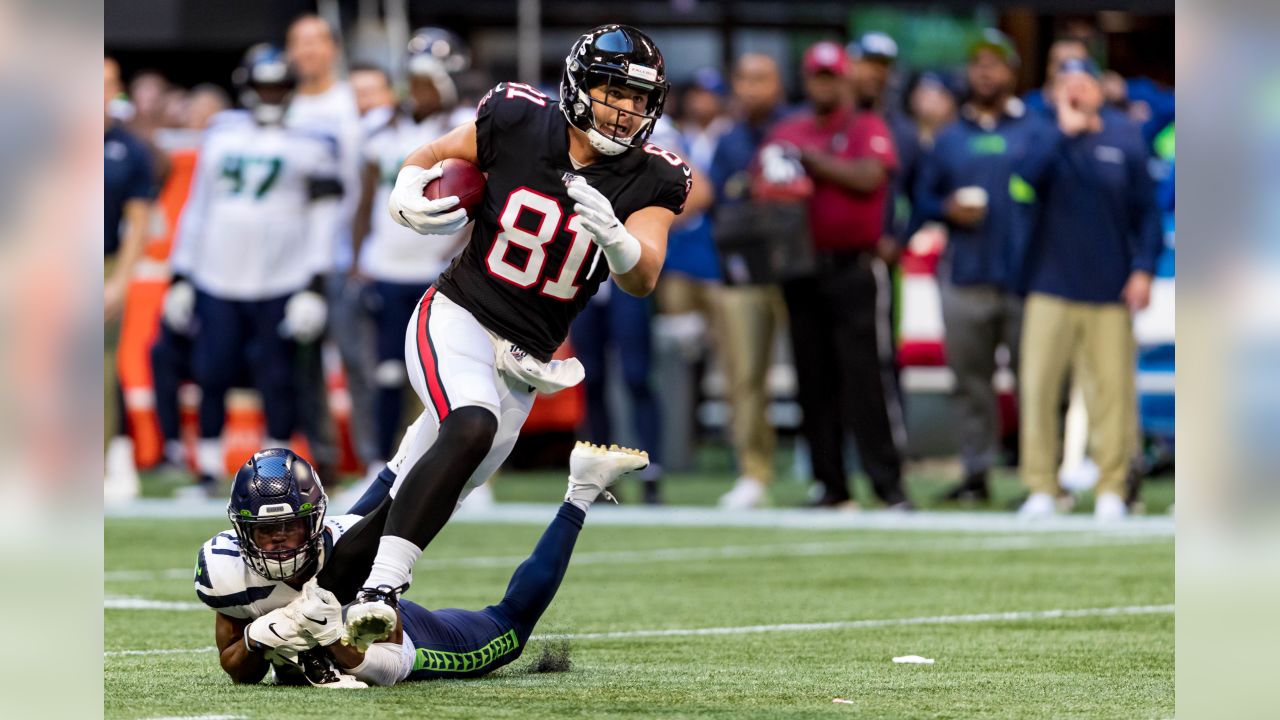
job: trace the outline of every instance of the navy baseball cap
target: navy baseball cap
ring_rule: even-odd
[[[1058,65],[1057,69],[1058,75],[1065,75],[1075,73],[1084,73],[1096,80],[1101,79],[1101,72],[1097,64],[1090,59],[1069,58]]]
[[[695,71],[690,83],[693,87],[722,96],[726,94],[726,85],[722,74],[716,68],[710,67],[704,67]]]
[[[1020,64],[1020,57],[1013,42],[1007,35],[995,28],[986,28],[982,33],[969,47],[967,56],[970,61],[974,60],[978,53],[983,50],[989,50],[995,53],[1011,68],[1017,68]]]
[[[846,47],[847,54],[854,59],[880,60],[892,64],[898,58],[898,45],[892,37],[884,32],[873,31],[865,33]]]

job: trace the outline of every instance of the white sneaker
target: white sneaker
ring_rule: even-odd
[[[1032,493],[1017,512],[1017,517],[1021,520],[1039,520],[1048,518],[1057,514],[1057,506],[1054,496],[1046,493]]]
[[[718,505],[722,508],[729,510],[744,510],[758,507],[763,504],[767,496],[767,488],[763,482],[751,477],[744,476],[738,478],[733,488],[719,498]]]
[[[109,441],[105,457],[104,502],[109,504],[122,503],[135,499],[140,495],[140,481],[134,461],[134,448],[132,440],[125,436],[117,436]]]
[[[584,500],[589,503],[602,494],[611,501],[613,497],[606,489],[623,474],[645,468],[650,464],[647,452],[612,445],[607,448],[579,440],[575,445],[570,457],[570,471],[565,501]]]
[[[460,501],[459,510],[467,512],[481,512],[491,510],[495,505],[496,501],[491,487],[488,481],[476,487]]]
[[[1110,523],[1122,521],[1128,516],[1128,510],[1123,498],[1113,493],[1103,493],[1096,496],[1094,514],[1095,520],[1101,523]]]

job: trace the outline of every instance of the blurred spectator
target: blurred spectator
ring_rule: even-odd
[[[146,70],[135,75],[129,85],[129,97],[134,112],[128,123],[128,129],[137,137],[150,142],[155,131],[166,126],[166,114],[168,94],[171,88],[167,79],[159,72],[152,70]]]
[[[211,84],[200,84],[191,90],[187,101],[184,128],[202,132],[208,127],[214,116],[230,107],[230,99],[225,92],[219,86]]]
[[[682,94],[677,125],[661,119],[652,138],[653,143],[673,150],[684,157],[695,172],[695,183],[684,210],[671,230],[663,273],[656,292],[659,309],[673,324],[667,323],[679,336],[686,338],[685,346],[701,345],[704,350],[708,328],[717,329],[715,298],[721,276],[719,260],[714,243],[711,220],[703,210],[710,204],[713,192],[705,173],[709,172],[719,139],[733,124],[723,113],[723,80],[717,71],[704,67]]]
[[[333,228],[340,216],[339,159],[332,136],[283,126],[293,82],[283,52],[268,45],[251,47],[235,76],[240,96],[250,111],[216,124],[201,151],[190,201],[186,205],[172,256],[173,280],[164,300],[163,320],[175,333],[194,335],[192,369],[201,391],[197,463],[203,489],[212,496],[226,464],[221,441],[225,420],[225,396],[246,364],[262,397],[267,429],[264,447],[286,447],[295,427],[297,380],[294,370],[296,345],[314,343],[322,333],[327,316],[321,279],[332,268]]]
[[[352,88],[338,79],[339,47],[336,34],[325,19],[315,15],[301,15],[290,25],[286,38],[288,57],[298,77],[298,87],[289,106],[287,123],[295,127],[316,129],[337,138],[343,189],[343,219],[335,231],[334,272],[325,281],[330,316],[327,328],[342,360],[351,406],[351,425],[356,455],[361,463],[368,464],[378,457],[374,416],[372,329],[361,306],[360,288],[347,282],[353,259],[351,230],[358,203],[360,122]],[[337,459],[336,441],[328,407],[322,359],[317,347],[304,349],[300,358],[299,417],[321,477],[334,477]]]
[[[207,128],[217,115],[230,106],[229,97],[219,86],[203,83],[191,91],[186,104],[185,127],[180,131],[169,131],[157,138],[170,157],[173,170],[166,179],[158,201],[164,211],[170,227],[178,225],[181,209],[189,195],[200,144]],[[190,336],[176,332],[162,321],[150,351],[151,371],[157,420],[165,440],[163,462],[176,469],[188,466],[185,447],[182,441],[178,391],[182,382],[194,379],[192,368],[192,341]]]
[[[927,220],[944,222],[949,237],[940,268],[940,286],[947,362],[955,377],[954,401],[960,422],[958,431],[965,479],[944,496],[944,500],[986,502],[989,498],[988,473],[998,458],[999,414],[993,383],[997,347],[1003,345],[1010,351],[1010,368],[1017,368],[1022,301],[1016,292],[1015,273],[1026,242],[1028,210],[1033,195],[1014,171],[1035,140],[1044,136],[1044,121],[1026,112],[1024,104],[1013,95],[1019,58],[1009,38],[990,28],[969,51],[968,74],[969,98],[961,109],[960,118],[940,133],[933,148],[922,163],[915,195],[916,226]]]
[[[887,95],[898,53],[897,42],[884,32],[867,32],[847,46],[848,62],[848,85],[856,109],[876,112],[880,114],[890,131],[897,159],[897,169],[893,172],[890,198],[884,205],[884,236],[879,244],[879,254],[889,264],[896,262],[900,249],[908,239],[906,230],[910,215],[909,202],[910,190],[914,182],[919,157],[922,152],[915,123],[899,109],[898,104],[889,102]]]
[[[412,41],[406,60],[409,92],[406,103],[374,130],[363,143],[360,200],[352,231],[356,261],[351,271],[352,284],[364,286],[364,309],[375,330],[376,363],[374,371],[377,446],[369,470],[376,471],[389,460],[404,429],[404,394],[408,378],[405,363],[405,332],[419,300],[470,237],[471,225],[451,237],[435,236],[428,239],[391,219],[386,204],[405,157],[417,148],[436,140],[475,112],[469,107],[457,108],[457,95],[445,66],[446,57],[438,57],[417,43],[424,33],[420,30]],[[390,95],[385,73],[375,69],[352,72],[352,83],[358,97],[377,91],[378,81]],[[359,75],[366,88],[362,90],[356,79]]]
[[[1069,59],[1058,66],[1054,85],[1057,126],[1031,145],[1033,151],[1022,161],[1021,174],[1032,186],[1042,210],[1028,255],[1029,295],[1026,303],[1021,362],[1022,476],[1031,493],[1019,513],[1032,518],[1052,515],[1058,487],[1057,470],[1060,443],[1058,415],[1063,387],[1071,372],[1083,389],[1090,427],[1091,454],[1099,469],[1095,514],[1101,520],[1115,520],[1127,514],[1124,496],[1129,463],[1136,450],[1135,343],[1132,328],[1133,314],[1148,305],[1154,268],[1162,246],[1161,220],[1148,167],[1148,154],[1138,128],[1117,112],[1105,109],[1098,69],[1089,60]]]
[[[761,505],[774,478],[775,432],[766,415],[769,400],[767,378],[776,332],[781,328],[785,312],[780,289],[775,283],[752,279],[744,269],[725,261],[724,286],[717,295],[723,342],[719,349],[727,380],[727,397],[731,410],[731,441],[740,475],[733,489],[719,500],[722,506],[739,509]],[[738,59],[732,78],[733,97],[741,117],[721,138],[713,156],[710,173],[717,200],[716,224],[721,224],[749,202],[750,169],[763,139],[784,114],[784,90],[776,60],[763,54],[745,54]],[[720,242],[722,230],[718,228],[716,238]]]
[[[390,76],[386,70],[376,65],[368,64],[352,66],[349,75],[349,80],[355,99],[358,114],[363,118],[376,110],[393,111],[396,101],[395,95]]]
[[[930,70],[918,74],[906,93],[907,113],[914,126],[915,136],[921,151],[926,153],[931,150],[939,133],[956,118],[957,108],[956,94],[944,75]],[[914,187],[914,183],[910,183],[906,188]]]
[[[1089,56],[1088,46],[1083,39],[1073,36],[1058,38],[1050,47],[1047,58],[1045,83],[1041,88],[1033,89],[1024,95],[1023,100],[1029,111],[1054,118],[1052,100],[1055,96],[1054,86],[1059,66],[1069,60],[1087,60]]]
[[[104,231],[104,331],[106,407],[106,435],[108,439],[104,493],[109,500],[128,499],[137,495],[139,488],[123,395],[115,364],[115,359],[126,292],[135,267],[144,250],[154,189],[151,160],[148,150],[142,142],[111,118],[111,103],[122,91],[119,66],[113,58],[104,58],[104,164],[105,208]]]
[[[888,128],[877,113],[843,103],[841,88],[848,63],[843,48],[831,42],[818,42],[805,53],[803,64],[808,109],[779,123],[769,135],[761,152],[760,174],[767,184],[787,183],[795,172],[770,149],[782,147],[782,154],[797,159],[814,186],[808,201],[810,229],[817,262],[815,275],[786,282],[784,291],[790,323],[805,437],[808,442],[815,477],[824,489],[816,507],[852,507],[843,455],[846,430],[852,430],[862,464],[878,497],[890,508],[910,509],[902,484],[901,448],[906,445],[902,409],[893,377],[895,362],[890,313],[891,280],[879,253],[884,214],[897,161]]]

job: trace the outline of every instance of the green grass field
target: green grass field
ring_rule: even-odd
[[[1092,533],[976,533],[711,527],[638,527],[588,521],[562,590],[537,630],[543,634],[640,633],[636,635],[569,639],[571,670],[552,674],[529,671],[541,651],[557,642],[535,637],[519,661],[484,679],[417,683],[358,691],[233,686],[220,671],[212,646],[213,612],[195,605],[190,572],[198,545],[226,524],[218,519],[178,520],[107,518],[105,538],[106,597],[175,602],[180,609],[105,609],[105,714],[110,718],[217,716],[256,718],[350,717],[543,718],[588,717],[1171,718],[1174,706],[1173,538]],[[427,550],[408,597],[429,607],[480,607],[498,600],[514,567],[542,532],[538,524],[452,523]],[[498,499],[554,499],[554,492],[540,476],[510,476]],[[706,501],[715,494],[688,486],[671,491],[676,500]],[[893,664],[891,657],[914,654],[936,659],[935,665]],[[646,631],[721,628],[716,634],[645,635]],[[1048,611],[1112,609],[1059,616]]]

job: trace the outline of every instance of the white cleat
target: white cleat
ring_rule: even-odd
[[[1055,499],[1052,495],[1045,493],[1032,493],[1017,512],[1018,519],[1026,521],[1035,521],[1049,518],[1057,514],[1057,507]]]
[[[363,588],[358,594],[355,601],[343,609],[343,619],[345,630],[340,642],[364,652],[373,644],[386,639],[395,629],[398,616],[397,605],[398,595],[407,589],[407,585],[397,588],[392,588],[388,585],[382,585],[376,588]]]
[[[1124,500],[1121,496],[1113,493],[1103,493],[1096,496],[1094,514],[1095,520],[1100,523],[1113,523],[1122,521],[1128,516],[1128,510]]]
[[[763,504],[766,499],[767,493],[766,486],[755,478],[743,476],[738,478],[733,488],[727,493],[720,497],[718,503],[720,507],[729,510],[744,510],[758,507]]]
[[[606,489],[624,474],[642,469],[650,465],[647,452],[612,445],[607,448],[579,440],[571,453],[569,481],[565,501],[570,501],[575,498],[589,502],[602,493],[607,499],[616,501]]]

